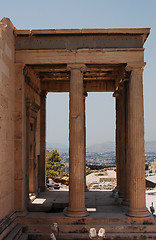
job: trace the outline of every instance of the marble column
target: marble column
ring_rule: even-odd
[[[86,91],[83,95],[84,109],[84,183],[85,191],[88,191],[86,183],[86,113],[85,108],[86,110],[85,105],[85,101],[87,96],[88,96],[87,92]]]
[[[120,186],[118,185],[120,185],[119,180],[119,145],[120,147],[119,140],[120,140],[119,133],[119,96],[117,96],[116,99],[116,169],[117,185],[117,190],[119,191]]]
[[[40,110],[40,157],[38,163],[38,183],[39,191],[44,192],[42,191],[46,191],[46,96],[47,92],[43,90],[41,93]]]
[[[144,143],[144,120],[143,97],[143,65],[137,64],[137,63],[133,65],[128,65],[126,68],[127,71],[131,71],[131,75],[129,80],[128,95],[129,99],[128,100],[128,115],[127,148],[127,159],[129,167],[129,184],[130,196],[129,209],[127,215],[134,217],[145,217],[150,215],[146,207],[145,192],[145,166]]]
[[[125,96],[124,83],[122,83],[120,94],[120,107],[119,111],[120,125],[120,150],[119,159],[120,157],[119,164],[119,178],[120,186],[119,193],[119,197],[123,198],[124,197],[125,183]]]
[[[124,147],[123,141],[124,135],[124,129],[122,123],[123,125],[123,103],[124,105],[123,93],[121,89],[117,96],[116,101],[116,160],[117,178],[117,188],[119,195],[120,198],[123,198],[124,192],[123,194],[124,188],[123,190],[124,180],[123,182],[124,175],[124,171],[123,173],[124,167],[124,155],[123,157]]]
[[[125,139],[124,146],[125,144],[125,153],[124,151],[125,159],[125,166],[124,173],[125,171],[124,187],[124,195],[122,204],[126,206],[129,206],[129,165],[127,161],[127,130],[128,126],[127,121],[128,103],[128,98],[129,100],[128,94],[128,90],[127,81],[125,81],[124,84],[124,123],[125,131],[124,135]]]
[[[82,64],[69,64],[68,67],[70,71],[70,102],[69,125],[69,156],[70,160],[69,167],[70,178],[69,187],[69,205],[66,211],[64,212],[66,216],[77,217],[83,217],[88,215],[85,206],[85,197],[84,166],[84,116],[83,83],[83,72],[86,71],[86,66]]]

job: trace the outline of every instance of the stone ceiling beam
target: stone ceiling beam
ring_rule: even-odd
[[[130,62],[140,62],[144,61],[144,49],[142,48],[137,48],[131,49],[133,48],[127,49],[80,49],[75,51],[65,50],[16,50],[15,55],[15,63],[34,64],[68,64],[72,63],[99,64],[120,64]]]
[[[115,81],[114,81],[108,80],[110,81],[84,81],[84,91],[87,92],[114,92],[115,88]],[[44,90],[46,89],[49,92],[69,92],[69,89],[70,85],[69,81],[63,81],[59,80],[61,81],[41,81],[41,89]]]

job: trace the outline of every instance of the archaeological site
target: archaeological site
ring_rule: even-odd
[[[144,122],[143,89],[143,71],[146,64],[144,60],[144,44],[150,32],[150,28],[102,29],[55,29],[25,30],[17,29],[8,18],[3,18],[0,22],[0,239],[10,240],[59,239],[107,239],[156,239],[156,227],[154,219],[146,207],[145,188]],[[112,191],[95,192],[85,191],[86,141],[85,107],[85,101],[88,92],[111,92],[116,102],[116,130],[116,151],[117,187]],[[47,191],[46,184],[45,152],[46,148],[46,97],[48,92],[69,92],[69,158],[70,162],[69,167],[70,180],[69,185],[69,192],[57,191]],[[105,232],[105,236],[99,237],[93,234],[101,229],[99,235]],[[35,199],[41,199],[38,203],[33,205],[31,196]]]

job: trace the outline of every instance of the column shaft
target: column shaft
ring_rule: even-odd
[[[88,215],[85,206],[85,197],[84,166],[84,117],[83,82],[83,73],[81,69],[82,65],[78,66],[73,64],[70,68],[71,73],[70,84],[70,103],[69,126],[69,149],[70,167],[69,165],[70,173],[69,196],[69,206],[66,211],[64,215],[76,217],[86,216]]]
[[[125,176],[124,193],[124,198],[122,204],[128,206],[129,206],[129,162],[127,160],[127,135],[128,123],[127,119],[128,107],[128,98],[129,100],[128,93],[128,86],[126,81],[125,83],[125,96],[124,100],[125,102],[124,106],[125,116],[125,125],[124,123],[125,127]]]
[[[127,159],[129,167],[129,178],[130,200],[130,206],[128,212],[128,216],[139,217],[144,217],[150,215],[146,208],[145,193],[145,168],[144,145],[144,122],[143,99],[143,91],[142,72],[142,68],[133,68],[131,72],[131,76],[129,81],[128,94],[129,99],[128,102],[128,130],[127,135],[128,133],[127,140]]]
[[[86,183],[86,113],[85,108],[86,110],[85,105],[87,94],[88,93],[84,93],[83,97],[84,107],[84,183],[85,191],[88,191]]]
[[[119,146],[120,146],[119,142],[120,138],[119,133],[119,99],[120,98],[116,97],[116,173],[117,177],[116,175],[117,179],[117,187],[118,191],[120,187],[119,178]]]
[[[122,198],[124,194],[124,183],[123,179],[124,175],[123,173],[124,169],[124,130],[125,130],[123,126],[123,117],[124,119],[123,113],[124,115],[123,106],[124,102],[123,95],[123,91],[122,93],[120,92],[119,96],[118,94],[116,105],[117,103],[116,110],[116,154],[117,176],[117,184],[118,188],[119,196],[120,197]]]
[[[46,190],[46,93],[44,90],[41,94],[40,111],[40,156],[38,164],[38,178],[39,190],[42,192]]]
[[[119,108],[120,116],[120,152],[119,156],[120,160],[119,170],[119,176],[120,188],[119,195],[122,199],[124,197],[125,183],[125,96],[124,83],[123,85],[123,89],[121,90],[120,97],[120,110]]]

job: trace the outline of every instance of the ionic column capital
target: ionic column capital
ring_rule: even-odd
[[[127,67],[126,65],[125,69],[127,72],[134,71],[141,71],[142,72],[143,71],[146,64],[145,62],[130,62],[132,63],[127,63]]]
[[[74,70],[79,70],[83,73],[87,71],[87,68],[85,64],[79,63],[73,63],[71,64],[67,64],[67,70],[71,71]]]

